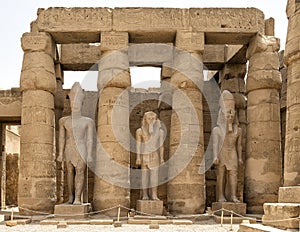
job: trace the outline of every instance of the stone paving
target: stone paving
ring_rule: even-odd
[[[230,231],[230,225],[227,224],[222,227],[220,225],[214,224],[209,225],[207,224],[182,225],[160,225],[160,229],[149,229],[149,225],[135,225],[123,224],[122,227],[116,228],[111,225],[70,225],[66,227],[68,228],[63,228],[57,229],[57,226],[51,225],[41,225],[30,224],[26,225],[18,225],[14,227],[8,227],[4,225],[0,225],[0,231],[7,232],[36,232],[45,231],[50,232],[54,231],[65,232],[78,232],[76,231],[84,232],[86,231],[91,232],[102,231],[123,232],[128,231],[133,232],[150,231],[171,232],[169,231],[176,232],[184,232],[188,231],[195,232],[203,231],[208,232],[215,232]],[[233,231],[237,231],[239,226],[240,225],[233,225]]]

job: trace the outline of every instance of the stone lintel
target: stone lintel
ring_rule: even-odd
[[[177,31],[176,38],[176,47],[181,50],[185,50],[189,52],[194,52],[203,53],[204,49],[204,33],[202,32],[181,31]]]
[[[116,50],[127,49],[128,47],[129,37],[127,32],[102,32],[101,35],[101,51],[107,51]]]
[[[247,58],[248,59],[256,53],[267,52],[278,52],[280,47],[280,39],[273,36],[267,36],[260,33],[257,33],[251,40],[249,44],[249,45],[246,56]]]
[[[40,33],[24,33],[22,36],[21,41],[21,45],[24,52],[44,52],[53,58],[55,58],[56,54],[56,46],[50,34],[42,32],[38,32]]]
[[[64,70],[78,71],[93,70],[98,70],[98,64],[97,64],[101,57],[101,50],[98,44],[61,44],[60,62]],[[160,44],[148,43],[146,44],[129,44],[128,49],[128,54],[130,65],[139,66],[147,65],[156,66],[172,66],[173,56],[173,45],[161,43]],[[225,62],[234,58],[240,50],[242,46],[231,45],[227,46],[223,45],[204,45],[203,62],[206,67],[211,70],[219,70],[223,66]],[[245,54],[241,56],[245,56]]]
[[[163,201],[159,200],[158,201],[150,200],[138,200],[137,203],[137,211],[138,211],[149,214],[154,215],[162,215],[163,211]]]

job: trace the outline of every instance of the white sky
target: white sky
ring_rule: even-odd
[[[95,7],[174,7],[178,8],[203,7],[255,7],[263,11],[266,19],[270,17],[275,18],[275,35],[281,39],[281,49],[284,49],[287,27],[287,21],[285,12],[287,0],[203,0],[142,0],[99,0],[95,1],[89,0],[82,1],[76,0],[72,1],[68,0],[7,0],[2,2],[0,10],[0,19],[1,37],[0,49],[1,53],[0,58],[0,89],[6,89],[19,86],[19,80],[21,69],[23,53],[21,48],[20,39],[23,33],[30,31],[30,22],[36,19],[36,13],[38,8],[45,8],[53,6],[72,7],[78,6]],[[152,76],[159,76],[159,70],[155,71],[146,71],[141,69],[142,73],[133,69],[131,72],[133,85],[137,82],[138,77],[142,75],[145,80],[145,75],[149,74],[148,80],[153,79]],[[64,88],[69,88],[73,81],[78,81],[81,77],[76,76],[72,80],[68,74],[65,83]]]

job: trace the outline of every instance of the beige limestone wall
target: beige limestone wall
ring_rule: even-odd
[[[281,149],[280,116],[280,110],[279,91],[281,87],[281,76],[279,70],[279,59],[278,55],[279,45],[279,39],[274,37],[257,34],[252,40],[248,48],[247,55],[249,59],[249,70],[246,84],[248,101],[247,104],[247,146],[245,174],[245,199],[249,213],[263,213],[262,205],[266,202],[276,202],[278,197],[277,194],[278,190],[281,185],[282,162]]]

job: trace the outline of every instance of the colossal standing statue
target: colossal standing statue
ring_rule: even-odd
[[[164,151],[163,143],[164,139],[164,132],[161,127],[161,121],[157,118],[157,114],[151,111],[144,113],[141,128],[137,129],[136,134],[136,141],[137,157],[136,164],[142,168],[142,200],[159,200],[157,195],[158,177],[158,166],[164,163],[163,155]]]
[[[242,155],[242,129],[238,127],[238,119],[235,110],[235,103],[233,95],[228,91],[224,90],[221,95],[219,103],[220,107],[218,118],[217,125],[213,130],[212,134],[213,138],[213,147],[214,163],[217,168],[217,201],[222,202],[231,201],[236,203],[240,202],[236,196],[237,188],[237,179],[238,163],[243,164]],[[227,192],[230,194],[225,194],[225,189],[229,190]]]
[[[81,197],[83,191],[86,166],[86,163],[91,161],[93,146],[93,136],[94,124],[93,120],[87,117],[83,117],[81,114],[81,110],[84,97],[84,93],[79,83],[77,81],[72,87],[69,95],[70,99],[72,114],[69,116],[64,117],[59,120],[59,155],[57,159],[58,162],[66,161],[68,176],[67,182],[68,182],[69,199],[68,203],[76,205],[82,204]]]

